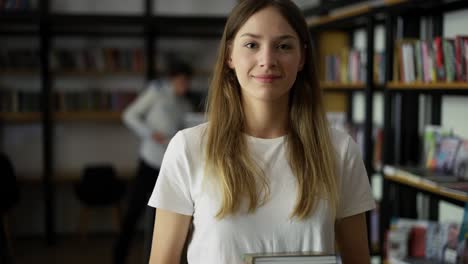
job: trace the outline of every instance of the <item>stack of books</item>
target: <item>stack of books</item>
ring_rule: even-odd
[[[302,252],[300,253],[268,253],[244,254],[244,260],[245,264],[338,264],[337,256],[333,255],[319,255],[312,253],[306,253]]]

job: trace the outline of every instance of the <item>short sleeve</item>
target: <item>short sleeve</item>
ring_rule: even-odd
[[[341,185],[339,209],[337,212],[337,217],[338,219],[362,213],[371,210],[375,208],[375,204],[366,170],[362,159],[358,145],[348,136],[348,142],[345,154],[342,160],[341,177]]]
[[[164,155],[157,181],[152,194],[148,203],[149,206],[159,208],[181,214],[188,215],[193,215],[194,207],[190,189],[191,183],[191,162],[185,139],[182,132],[178,132],[171,140]]]

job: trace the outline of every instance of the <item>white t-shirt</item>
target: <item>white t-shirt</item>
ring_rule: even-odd
[[[364,166],[357,144],[345,133],[332,129],[332,140],[338,155],[338,175],[340,182],[340,205],[335,218],[329,205],[325,200],[320,200],[313,214],[305,220],[290,219],[296,198],[296,180],[286,159],[285,136],[273,139],[263,139],[246,136],[253,157],[263,169],[270,182],[270,200],[251,214],[241,212],[219,220],[214,217],[220,208],[221,200],[220,193],[211,182],[203,181],[204,166],[203,135],[207,127],[207,123],[178,132],[171,141],[165,154],[157,183],[148,205],[181,214],[193,216],[193,236],[188,249],[188,264],[218,264],[222,263],[241,264],[243,255],[249,253],[310,251],[328,253],[334,253],[335,234],[334,229],[335,220],[341,218],[358,214],[373,209],[375,205]]]

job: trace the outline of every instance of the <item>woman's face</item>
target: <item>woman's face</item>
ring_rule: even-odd
[[[229,67],[234,70],[241,87],[242,97],[252,99],[266,101],[275,101],[279,99],[287,99],[288,93],[295,81],[297,74],[302,68],[304,63],[303,55],[303,47],[296,32],[277,10],[275,7],[267,7],[252,15],[238,31],[233,41],[229,44],[230,54],[228,61]]]

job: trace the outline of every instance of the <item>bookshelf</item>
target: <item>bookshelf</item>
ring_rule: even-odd
[[[411,187],[414,191],[418,192],[422,192],[428,195],[434,196],[442,200],[450,202],[464,207],[464,202],[468,202],[468,193],[449,188],[435,181],[428,180],[429,175],[418,174],[411,172],[404,168],[399,168],[391,166],[386,166],[384,169],[384,175],[385,179],[393,184],[406,186]]]
[[[439,80],[430,82],[413,81],[402,82],[399,76],[400,71],[395,71],[395,66],[401,63],[398,49],[401,44],[400,39],[431,40],[437,36],[443,36],[443,16],[445,12],[468,8],[467,1],[456,1],[449,3],[429,1],[427,5],[418,10],[418,3],[413,3],[405,9],[389,12],[386,19],[386,31],[387,69],[386,76],[389,81],[384,86],[384,128],[383,161],[384,165],[381,207],[387,210],[381,210],[380,225],[380,237],[383,237],[385,231],[389,229],[391,217],[417,218],[416,199],[418,194],[422,194],[429,203],[429,220],[438,221],[439,215],[439,201],[445,201],[462,207],[468,199],[468,194],[447,187],[443,184],[434,180],[430,180],[430,175],[425,172],[415,172],[411,168],[419,165],[420,152],[419,131],[419,122],[424,121],[420,115],[421,105],[419,101],[419,96],[424,94],[426,102],[430,102],[429,113],[426,113],[430,124],[440,125],[442,116],[442,95],[467,96],[468,82],[458,80],[451,82],[447,82]],[[429,16],[432,22],[427,25],[423,23],[419,24],[424,18],[426,22]],[[428,28],[432,32],[432,36],[427,32]]]
[[[41,113],[39,112],[0,112],[0,118],[1,122],[14,123],[16,124],[21,123],[37,123],[41,121]]]
[[[370,181],[373,174],[373,144],[372,140],[373,122],[373,97],[376,87],[374,80],[374,60],[368,60],[365,64],[364,57],[374,57],[374,28],[376,20],[374,16],[367,16],[371,10],[368,4],[357,8],[329,16],[324,16],[315,20],[309,19],[308,23],[314,43],[317,48],[318,70],[318,77],[324,93],[326,112],[344,112],[348,123],[353,123],[353,97],[355,92],[363,92],[365,97],[365,108],[363,146],[364,150],[363,157]],[[364,28],[367,35],[365,50],[352,50],[353,42],[352,38],[353,30]],[[371,232],[368,232],[370,246],[372,256],[378,254],[378,241],[371,242]],[[367,214],[367,223],[370,223],[370,214]]]
[[[343,11],[337,14],[324,16],[317,18],[308,19],[307,24],[311,27],[315,27],[327,25],[337,21],[353,18],[354,18],[368,14],[372,10],[370,4],[366,4],[356,7],[352,8],[345,11]]]
[[[38,75],[40,74],[39,70],[29,69],[23,69],[19,70],[1,70],[0,72],[0,76],[7,76],[5,75],[12,76],[27,76]]]
[[[468,82],[452,82],[442,83],[444,82],[438,83],[404,83],[394,82],[390,82],[386,85],[389,90],[438,90],[442,92],[448,90],[459,90],[460,92],[467,91],[468,91]]]
[[[53,119],[57,122],[72,122],[76,121],[85,122],[102,122],[121,123],[121,118],[122,112],[118,111],[76,111],[72,112],[54,112]],[[17,124],[26,123],[37,123],[41,122],[41,112],[0,112],[0,120],[4,122]]]
[[[307,20],[317,47],[319,63],[325,64],[325,55],[332,53],[334,49],[349,48],[351,40],[349,32],[358,28],[365,29],[368,37],[366,55],[375,54],[372,49],[373,27],[383,24],[385,28],[385,58],[384,83],[377,83],[371,79],[373,66],[371,62],[366,65],[367,78],[361,85],[332,83],[325,81],[324,66],[318,69],[322,87],[326,95],[332,93],[345,95],[340,98],[343,109],[349,111],[353,108],[350,98],[355,91],[365,92],[365,115],[366,127],[364,160],[369,173],[372,173],[371,162],[371,154],[366,154],[367,150],[372,149],[371,133],[372,125],[372,95],[377,91],[383,94],[383,126],[384,135],[382,151],[382,161],[386,169],[390,166],[413,165],[417,158],[414,157],[415,151],[419,149],[417,143],[419,105],[417,101],[419,95],[425,95],[431,103],[431,110],[430,117],[433,124],[440,124],[441,120],[442,95],[467,96],[468,82],[462,81],[411,82],[407,83],[394,79],[394,65],[397,42],[397,34],[402,34],[402,37],[419,39],[419,29],[422,18],[432,17],[434,35],[443,36],[443,22],[442,15],[447,12],[468,8],[467,1],[396,1],[376,1],[376,3],[366,3],[350,8],[334,11],[333,3],[304,11],[307,15],[314,16]],[[436,219],[438,215],[438,209],[434,209],[439,200],[445,200],[462,206],[467,198],[465,194],[418,180],[425,175],[414,175],[418,181],[409,181],[401,176],[408,176],[408,171],[393,169],[392,174],[378,168],[374,170],[383,174],[383,194],[381,202],[380,231],[379,229],[380,244],[379,248],[383,248],[384,231],[389,225],[390,216],[395,215],[410,217],[409,211],[417,212],[412,206],[416,204],[415,197],[417,192],[423,193],[429,197],[431,210],[430,219]],[[398,210],[406,210],[406,214],[395,213],[389,193],[401,192],[405,194],[400,196],[401,203]],[[400,17],[404,22],[402,30],[398,32]],[[395,120],[398,111],[399,109],[399,119]],[[348,120],[352,119],[352,115],[348,115]]]
[[[35,112],[12,111],[0,112],[0,127],[28,124],[40,124],[42,149],[42,170],[34,173],[34,181],[43,188],[45,213],[44,228],[47,242],[53,244],[56,238],[55,229],[56,200],[55,191],[56,184],[65,181],[75,182],[79,175],[76,171],[64,172],[56,168],[56,161],[61,153],[57,153],[57,126],[80,124],[121,124],[121,108],[73,109],[56,109],[56,93],[68,93],[69,89],[62,89],[60,82],[73,80],[78,83],[82,80],[99,83],[111,79],[140,78],[143,82],[152,79],[160,73],[157,68],[158,50],[157,40],[164,37],[207,39],[220,38],[226,21],[226,17],[197,15],[198,16],[183,16],[156,15],[153,8],[154,0],[143,0],[143,13],[133,15],[52,13],[51,0],[40,0],[36,9],[28,10],[0,10],[0,35],[8,38],[12,36],[33,37],[38,40],[38,66],[33,69],[6,68],[0,67],[0,77],[17,78],[38,78],[40,82],[40,110]],[[54,68],[54,55],[57,45],[57,40],[69,38],[98,38],[106,40],[117,38],[142,42],[138,46],[144,59],[144,66],[135,68],[122,67],[98,69],[94,68]],[[113,90],[102,89],[103,94],[128,91],[117,87]],[[208,71],[202,70],[194,74],[201,74],[207,77]],[[129,177],[133,175],[134,171],[122,173]],[[16,90],[5,87],[9,91],[17,92]],[[131,92],[137,92],[133,86]]]
[[[360,90],[364,90],[365,86],[365,85],[361,83],[357,83],[353,84],[352,83],[346,84],[337,83],[327,82],[323,82],[320,84],[321,88],[325,90],[325,92],[332,91],[337,91]]]

